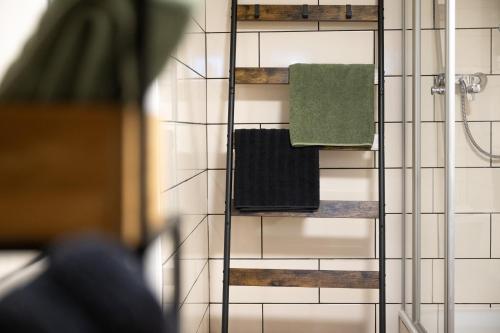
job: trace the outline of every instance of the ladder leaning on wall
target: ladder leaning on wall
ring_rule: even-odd
[[[231,11],[231,24],[227,142],[226,179],[223,288],[222,333],[228,333],[229,311],[229,285],[253,286],[331,288],[379,289],[379,333],[386,333],[385,241],[385,165],[384,130],[384,0],[378,0],[378,5],[238,5],[238,0],[232,0]],[[288,84],[288,68],[236,68],[237,21],[316,21],[345,22],[378,22],[378,168],[378,202],[366,201],[321,201],[318,211],[311,213],[289,213],[275,212],[249,213],[233,212],[232,194],[233,188],[233,146],[235,91],[236,84]],[[279,270],[273,269],[230,269],[231,237],[231,215],[283,216],[326,218],[379,218],[379,271],[374,271]]]

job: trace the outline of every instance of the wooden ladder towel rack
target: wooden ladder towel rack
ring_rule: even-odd
[[[384,88],[384,0],[378,0],[378,5],[264,5],[254,4],[238,5],[238,0],[231,0],[231,31],[229,63],[229,86],[226,173],[224,251],[222,319],[222,333],[229,333],[229,298],[230,286],[261,286],[284,287],[334,288],[379,289],[379,333],[386,333],[385,238],[385,158],[384,135],[385,107]],[[232,202],[233,190],[233,147],[235,92],[236,84],[289,84],[289,68],[236,68],[237,21],[319,21],[342,22],[377,22],[378,36],[378,172],[378,202],[364,201],[321,201],[320,208],[315,212],[310,213],[260,212],[240,212],[235,209]],[[378,271],[347,271],[260,269],[231,268],[231,224],[233,215],[246,216],[276,216],[330,218],[379,218],[379,267]]]

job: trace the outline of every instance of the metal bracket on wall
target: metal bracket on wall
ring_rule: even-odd
[[[260,18],[260,4],[256,4],[254,8],[254,18],[256,19]]]
[[[307,19],[309,16],[309,5],[305,4],[302,7],[302,18]]]
[[[346,19],[352,19],[353,15],[352,9],[352,5],[348,4],[346,6]]]

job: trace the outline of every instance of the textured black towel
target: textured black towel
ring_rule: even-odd
[[[270,130],[245,129],[236,131],[235,138],[236,159],[235,164],[235,207],[242,211],[311,211],[319,208],[319,155],[318,148],[313,147],[295,148],[291,147],[289,130],[268,129]]]
[[[0,332],[23,333],[106,333],[110,332],[135,333],[165,333],[165,320],[161,308],[143,281],[140,262],[126,250],[119,246],[97,238],[87,238],[66,242],[53,248],[49,254],[49,266],[47,271],[26,286],[14,291],[0,301]]]

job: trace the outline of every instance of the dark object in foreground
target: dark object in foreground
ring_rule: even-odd
[[[31,283],[13,292],[0,301],[0,332],[49,333],[71,332],[76,333],[116,332],[127,333],[165,333],[165,320],[160,306],[147,287],[142,276],[140,263],[131,253],[119,246],[97,238],[88,238],[65,242],[51,249],[48,256],[49,268]]]
[[[139,24],[135,5],[137,1],[127,0],[55,0],[50,6],[42,18],[36,31],[25,46],[22,53],[6,74],[0,86],[0,101],[8,102],[135,102],[140,96],[140,78],[142,74],[146,87],[159,74],[170,54],[176,46],[189,19],[189,7],[178,2],[166,1],[149,1],[144,14],[146,19],[144,31],[139,31]],[[139,39],[145,46],[145,73],[140,73],[141,63],[137,53]]]

